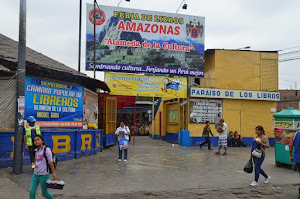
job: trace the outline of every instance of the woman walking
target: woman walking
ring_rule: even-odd
[[[270,147],[268,138],[265,136],[265,132],[262,126],[258,126],[254,129],[256,130],[256,135],[253,140],[252,142],[251,157],[253,159],[255,167],[255,180],[249,185],[252,186],[257,186],[259,185],[258,181],[259,179],[259,175],[262,174],[265,178],[264,184],[268,184],[271,177],[267,175],[261,167],[265,157],[265,151],[267,150],[265,149]]]
[[[35,147],[36,147],[35,160],[35,164],[34,173],[31,180],[30,190],[29,195],[30,193],[30,199],[35,199],[36,191],[39,184],[40,184],[42,190],[42,194],[45,198],[50,199],[54,199],[54,197],[48,191],[46,186],[46,182],[49,177],[48,167],[46,159],[47,158],[49,164],[52,172],[53,178],[53,180],[58,180],[58,179],[55,173],[54,165],[52,161],[52,153],[50,148],[48,147],[45,149],[44,141],[41,135],[35,135],[33,139]]]
[[[128,127],[126,126],[124,121],[121,121],[120,123],[120,127],[118,127],[115,133],[115,134],[118,138],[118,141],[119,141],[122,139],[124,138],[129,141],[130,131]],[[122,160],[122,151],[124,151],[124,160],[122,161],[127,162],[128,149],[125,149],[121,150],[119,146],[118,149],[119,147],[119,157],[118,161],[121,162]],[[118,142],[118,145],[120,145],[120,143]]]

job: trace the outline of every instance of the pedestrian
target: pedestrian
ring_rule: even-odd
[[[239,147],[243,146],[244,147],[248,146],[243,142],[243,139],[241,135],[240,136],[236,130],[234,133],[234,146]]]
[[[204,142],[200,144],[200,149],[206,144],[208,144],[208,150],[212,150],[211,147],[211,141],[209,137],[209,135],[210,133],[213,137],[214,135],[212,133],[210,126],[210,122],[208,121],[206,121],[206,127],[205,125],[202,135],[203,138],[204,136],[205,140]]]
[[[292,137],[292,141],[291,141],[289,149],[290,155],[290,159],[291,163],[295,163],[298,171],[300,175],[300,131],[297,131]],[[298,199],[300,199],[300,186],[299,189],[299,194]],[[293,150],[294,148],[294,152],[293,154]]]
[[[35,162],[36,166],[35,166],[33,175],[31,181],[29,195],[30,193],[30,199],[35,199],[36,191],[39,184],[40,184],[42,192],[42,195],[48,199],[54,199],[53,195],[49,193],[47,189],[46,184],[47,179],[49,179],[49,175],[47,161],[48,159],[48,165],[49,163],[52,172],[53,180],[59,180],[56,175],[54,165],[52,161],[52,153],[50,148],[48,147],[44,150],[45,145],[44,141],[41,135],[35,135],[33,139],[34,140],[34,144],[36,148],[35,158]]]
[[[218,155],[220,155],[221,148],[223,147],[225,151],[224,152],[222,155],[227,155],[227,131],[228,127],[224,120],[225,119],[220,119],[218,124],[218,128],[217,129],[218,133],[220,133],[219,137],[218,146],[218,152],[215,153]]]
[[[227,136],[227,140],[228,146],[234,146],[233,137],[233,133],[231,130]]]
[[[128,127],[126,126],[124,121],[121,121],[120,123],[120,127],[118,127],[115,133],[115,135],[118,137],[118,141],[122,139],[123,138],[127,139],[129,142],[129,139],[130,131]],[[126,149],[120,150],[120,147],[118,147],[119,151],[119,157],[118,161],[121,162],[122,160],[122,151],[124,151],[124,160],[122,161],[127,162],[128,150],[129,149]],[[119,146],[119,141],[118,144]]]
[[[253,160],[255,168],[255,180],[249,185],[252,186],[258,186],[259,184],[258,182],[259,176],[261,173],[265,178],[264,184],[268,184],[271,177],[267,175],[261,167],[263,162],[265,158],[265,154],[266,148],[268,148],[270,147],[268,138],[265,136],[265,132],[263,127],[262,126],[258,126],[254,129],[256,130],[256,135],[254,138],[252,142],[251,154],[251,158],[253,158]]]
[[[29,116],[27,120],[27,123],[24,128],[25,128],[24,137],[24,141],[25,149],[28,153],[29,151],[30,160],[32,165],[32,169],[36,168],[35,167],[35,147],[33,143],[33,137],[36,135],[41,135],[40,127],[34,123],[37,121],[35,120],[34,116]]]

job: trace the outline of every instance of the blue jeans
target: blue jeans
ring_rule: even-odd
[[[254,157],[253,158],[255,169],[255,181],[258,182],[259,176],[261,174],[266,178],[268,178],[268,175],[263,171],[265,170],[261,169],[261,166],[264,160],[265,156],[264,154],[260,157],[262,158],[258,158]]]
[[[127,160],[128,149],[120,150],[119,148],[119,159],[122,159],[122,151],[124,151],[124,159]]]
[[[126,149],[120,150],[119,146],[119,142],[118,144],[119,154],[119,159],[122,159],[122,151],[124,151],[124,159],[127,160],[128,149]]]

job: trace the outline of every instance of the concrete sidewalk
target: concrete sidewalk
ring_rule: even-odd
[[[297,197],[297,187],[294,186],[299,183],[299,177],[297,172],[287,168],[277,168],[275,164],[273,148],[267,150],[266,158],[263,167],[267,174],[273,177],[269,185],[263,185],[263,177],[260,178],[260,188],[250,188],[249,185],[253,180],[255,174],[247,174],[243,172],[243,168],[250,156],[250,148],[229,148],[227,156],[218,156],[213,153],[216,151],[209,151],[204,146],[200,151],[199,147],[182,147],[161,141],[151,139],[147,137],[136,137],[136,144],[130,146],[128,162],[117,162],[118,150],[116,146],[107,149],[103,152],[93,156],[85,157],[75,160],[71,160],[58,163],[57,174],[60,179],[64,180],[66,184],[64,190],[49,190],[58,198],[113,198],[117,197],[126,198],[207,198],[216,198],[221,195],[227,193],[226,195],[231,198],[241,198],[229,195],[239,190],[237,195],[241,196],[246,199],[245,195],[250,196],[259,190],[263,193],[267,193],[265,198],[282,198],[282,193],[290,194],[291,198]],[[32,173],[29,166],[24,166],[24,174],[16,175],[11,174],[11,169],[0,169],[0,198],[24,198],[28,193]],[[41,192],[38,188],[39,196]],[[218,194],[213,197],[213,194]]]

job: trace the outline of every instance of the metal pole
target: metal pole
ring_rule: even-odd
[[[96,64],[96,0],[94,0],[94,12],[93,16],[94,28],[94,62],[93,66],[94,78],[96,78],[96,74],[95,70]]]
[[[154,140],[154,134],[155,136],[154,130],[155,132],[154,123],[155,123],[154,120],[154,100],[155,100],[153,96],[152,105],[152,137]]]
[[[134,107],[134,123],[133,127],[134,125],[133,132],[133,146],[135,144],[135,140],[136,128],[136,102],[135,100]]]
[[[82,15],[82,0],[80,0],[79,16],[79,45],[78,60],[78,72],[80,73],[81,56],[81,31]]]
[[[20,0],[20,7],[19,30],[19,38],[18,55],[17,78],[17,95],[16,118],[15,123],[14,146],[14,151],[13,168],[13,172],[14,174],[18,174],[22,173],[22,163],[23,143],[23,134],[24,112],[19,112],[18,107],[18,105],[22,105],[20,103],[21,99],[24,99],[25,93],[25,78],[26,66],[25,68],[26,62],[26,0]]]

